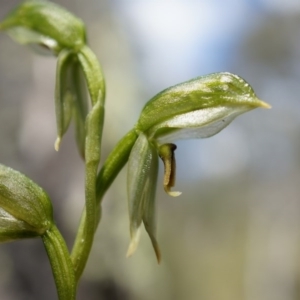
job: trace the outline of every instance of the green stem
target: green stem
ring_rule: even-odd
[[[97,177],[96,202],[97,206],[96,225],[94,228],[95,231],[100,220],[101,214],[101,206],[100,206],[103,196],[127,161],[132,148],[137,138],[137,132],[133,129],[123,137],[115,147],[106,160]],[[77,233],[71,256],[72,260],[75,265],[82,261],[83,257],[88,258],[85,253],[86,253],[86,248],[85,239],[87,228],[86,230],[88,215],[88,207],[86,206],[83,211],[81,218],[79,227]],[[83,272],[84,265],[81,270]],[[79,273],[77,270],[77,277]],[[78,270],[78,267],[75,268]]]
[[[117,144],[113,150],[109,155],[101,169],[97,177],[97,204],[100,204],[105,193],[112,183],[120,171],[124,166],[127,162],[132,148],[138,136],[135,129],[130,130]]]
[[[104,116],[105,84],[100,65],[95,55],[88,46],[84,45],[77,54],[78,59],[84,74],[87,84],[92,104],[92,108],[87,117],[85,122],[86,126],[85,131],[86,131],[85,148],[84,155],[85,153],[85,215],[83,227],[78,230],[77,238],[76,239],[79,245],[76,251],[73,249],[71,257],[74,266],[75,276],[77,282],[82,274],[89,256],[93,242],[96,224],[97,224],[96,186],[97,173],[101,155],[101,144]]]
[[[42,237],[45,248],[47,252],[52,269],[57,290],[59,300],[75,300],[76,296],[76,284],[73,266],[72,262],[70,258],[68,250],[64,240],[59,231],[54,224]]]
[[[96,183],[98,167],[100,159],[100,145],[104,115],[104,109],[101,101],[98,101],[87,117],[87,133],[85,147],[85,158],[86,162],[85,181],[85,199],[86,197],[85,208],[86,216],[84,222],[84,228],[79,230],[78,235],[80,235],[79,243],[80,245],[79,250],[74,253],[73,249],[71,256],[74,266],[76,280],[78,281],[84,269],[90,253],[93,242],[97,218],[96,189]]]

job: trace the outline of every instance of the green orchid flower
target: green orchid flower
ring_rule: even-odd
[[[50,50],[57,58],[56,82],[55,93],[55,108],[57,124],[57,137],[54,147],[58,152],[62,138],[69,126],[71,119],[75,121],[75,131],[77,144],[79,151],[83,158],[85,157],[85,150],[86,120],[88,113],[88,102],[85,84],[86,82],[90,97],[93,107],[99,100],[104,106],[105,90],[105,86],[103,74],[101,68],[95,55],[86,44],[86,32],[85,27],[82,21],[63,8],[56,4],[48,1],[40,0],[29,0],[23,2],[0,23],[0,30],[4,31],[13,39],[19,43],[33,46],[35,49],[39,47]],[[99,127],[99,131],[103,130]]]
[[[216,73],[197,78],[171,87],[154,96],[145,106],[135,127],[137,137],[130,153],[128,163],[128,195],[131,241],[128,251],[128,256],[135,252],[138,244],[141,224],[143,222],[152,242],[159,263],[160,253],[155,233],[156,226],[155,217],[155,195],[158,165],[156,157],[161,157],[165,168],[163,184],[166,192],[170,195],[176,197],[182,193],[170,189],[175,185],[176,171],[175,150],[177,146],[171,142],[182,139],[206,138],[216,134],[227,126],[238,115],[259,107],[264,108],[271,108],[268,104],[258,99],[250,85],[239,76],[228,73]]]

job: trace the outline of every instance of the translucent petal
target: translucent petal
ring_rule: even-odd
[[[74,97],[71,90],[72,86],[71,79],[72,58],[73,54],[71,50],[62,50],[58,57],[56,73],[55,101],[55,106],[57,129],[57,138],[55,144],[55,148],[57,152],[59,149],[60,143],[63,136],[67,130],[69,126],[72,114],[72,108],[74,101]]]
[[[161,128],[162,123],[168,122],[177,116],[181,116],[196,111],[222,107],[243,107],[247,106],[249,110],[258,107],[268,107],[268,105],[257,98],[253,90],[249,84],[239,76],[224,72],[226,73],[216,73],[202,76],[174,86],[167,89],[158,94],[149,101],[147,103],[141,113],[137,126],[138,129],[152,136],[155,134],[155,129]],[[180,122],[179,127],[184,126],[190,126],[185,122]],[[204,114],[212,112],[209,110],[200,116],[205,118]]]
[[[18,26],[8,29],[6,32],[12,39],[21,44],[25,45],[29,44],[33,44],[40,45],[40,47],[34,47],[32,48],[40,54],[47,55],[52,55],[58,51],[59,47],[57,42],[53,39],[49,37],[40,34],[30,29],[24,27]]]
[[[158,171],[158,156],[155,148],[150,145],[152,153],[152,160],[150,169],[149,173],[149,177],[146,183],[143,196],[144,198],[144,207],[143,222],[146,230],[151,240],[153,248],[155,252],[158,263],[159,263],[161,259],[161,255],[158,243],[156,239],[156,200],[155,202],[156,196],[156,190]]]
[[[154,216],[152,216],[154,209],[154,201],[153,197],[155,193],[156,179],[158,167],[157,160],[157,155],[155,151],[148,141],[145,135],[141,133],[131,151],[128,163],[127,185],[128,191],[128,204],[130,223],[130,228],[131,242],[127,254],[128,256],[134,253],[138,245],[140,228],[140,227],[144,217],[147,225],[146,229],[152,232],[154,228]],[[145,216],[145,208],[147,207],[151,208],[152,212]],[[152,242],[155,234],[151,232]]]
[[[177,140],[184,139],[206,138],[215,135],[224,128],[235,118],[239,115],[251,109],[249,106],[219,106],[195,111],[173,117],[169,120],[164,122],[153,128],[154,137],[159,144],[169,143]]]

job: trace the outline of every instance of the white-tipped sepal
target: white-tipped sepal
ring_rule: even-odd
[[[145,135],[141,133],[132,149],[129,157],[128,166],[127,182],[128,192],[128,203],[130,223],[130,228],[131,242],[126,256],[132,255],[135,251],[138,245],[141,225],[143,222],[151,240],[159,263],[160,259],[160,253],[157,241],[156,240],[156,228],[155,205],[155,198],[157,178],[158,168],[158,156],[156,148],[150,143]]]

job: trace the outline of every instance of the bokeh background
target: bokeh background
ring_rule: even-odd
[[[176,189],[184,192],[180,198],[170,198],[163,192],[162,183],[158,187],[158,235],[163,257],[161,265],[157,265],[148,237],[144,231],[138,251],[132,258],[126,260],[125,255],[129,240],[126,191],[126,170],[122,171],[106,196],[103,205],[103,217],[95,238],[95,244],[79,288],[78,299],[131,300],[197,300],[295,300],[300,298],[300,68],[300,2],[296,0],[155,0],[151,1],[123,0],[54,0],[83,19],[87,26],[89,43],[102,64],[107,84],[107,100],[103,152],[104,160],[116,142],[134,125],[145,102],[164,88],[206,73],[226,71],[238,74],[251,84],[259,97],[272,105],[272,110],[256,110],[239,117],[223,131],[210,139],[178,142],[177,159],[178,172]],[[8,165],[26,174],[47,190],[53,200],[56,221],[71,248],[83,203],[83,164],[77,153],[72,128],[67,134],[58,153],[54,151],[53,145],[56,135],[53,96],[56,58],[37,55],[28,48],[16,44],[5,35],[0,34],[0,163]],[[57,297],[49,263],[41,241],[37,239],[0,245],[0,300],[29,299],[53,300]],[[0,16],[1,20],[20,0],[0,0]]]

